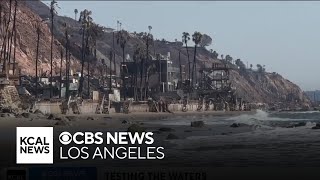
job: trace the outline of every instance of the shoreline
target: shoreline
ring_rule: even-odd
[[[0,129],[7,132],[9,127],[11,129],[17,127],[39,127],[52,126],[57,129],[66,128],[74,129],[75,128],[113,128],[117,129],[126,127],[132,124],[139,124],[146,121],[152,122],[153,120],[157,121],[169,118],[179,117],[177,118],[200,117],[225,117],[238,116],[244,114],[255,114],[257,111],[202,111],[200,112],[190,111],[188,112],[176,112],[172,113],[164,112],[159,113],[151,112],[132,112],[128,114],[121,113],[101,114],[65,114],[67,115],[59,114],[53,114],[53,119],[47,119],[51,114],[39,114],[29,113],[28,117],[0,117],[0,121],[1,125]],[[153,126],[157,126],[157,124],[153,124]],[[127,123],[123,123],[124,120]]]
[[[254,110],[250,111],[198,111],[200,112],[196,111],[180,112],[179,111],[170,113],[168,112],[132,112],[127,114],[121,113],[101,114],[83,114],[82,116],[89,116],[93,115],[102,116],[109,116],[113,118],[132,117],[141,118],[158,117],[156,116],[160,117],[185,116],[201,116],[205,115],[216,116],[234,116],[244,114],[253,114],[257,112]],[[79,115],[80,117],[81,115],[81,114]]]
[[[102,131],[115,132],[128,131],[128,129],[131,125],[136,124],[149,132],[153,132],[153,136],[155,140],[154,146],[161,146],[165,147],[165,152],[168,158],[164,161],[160,161],[152,162],[158,165],[163,164],[174,164],[180,161],[175,159],[175,157],[179,157],[179,152],[187,152],[197,150],[188,147],[180,149],[180,141],[189,141],[189,138],[198,137],[216,136],[220,137],[229,136],[241,133],[253,132],[251,126],[245,126],[237,128],[233,128],[228,125],[218,125],[206,124],[202,127],[191,127],[189,122],[185,125],[169,125],[158,123],[159,120],[170,121],[177,121],[171,117],[180,117],[178,119],[189,121],[200,121],[206,118],[210,119],[213,118],[237,116],[243,114],[254,113],[254,111],[243,111],[225,112],[221,111],[217,112],[210,111],[208,112],[189,112],[167,113],[142,113],[116,114],[99,114],[73,115],[54,115],[58,118],[61,118],[62,120],[47,119],[48,115],[32,114],[30,112],[30,118],[18,118],[14,117],[4,118],[0,118],[0,122],[2,125],[0,128],[0,144],[5,148],[2,150],[11,156],[0,158],[0,166],[8,165],[14,165],[14,154],[9,153],[15,150],[15,141],[16,127],[22,127],[53,126],[56,141],[58,141],[58,134],[64,131],[72,132],[79,131]],[[146,163],[143,161],[135,161],[129,162],[125,161],[99,160],[95,161],[77,161],[77,163],[84,165],[95,163],[99,166],[103,165],[106,162],[116,165],[123,166],[128,163],[139,166]],[[68,122],[72,125],[54,125],[58,122],[64,121],[69,116],[75,117]],[[55,163],[65,165],[70,163],[65,161],[56,159]],[[88,120],[87,117],[91,117],[95,120]],[[174,135],[174,139],[168,138],[170,136]],[[194,159],[192,161],[200,163]],[[122,122],[126,119],[126,123]],[[152,123],[153,120],[157,123]]]
[[[162,161],[139,161],[125,160],[121,161],[109,159],[103,160],[98,159],[85,161],[79,160],[69,162],[64,160],[55,159],[55,165],[68,166],[76,163],[82,166],[87,166],[93,164],[101,168],[106,164],[119,167],[125,167],[129,166],[140,167],[153,165],[160,167],[173,167],[181,165],[188,167],[196,167],[219,166],[223,167],[238,166],[262,166],[266,165],[279,166],[285,166],[287,162],[294,166],[311,165],[318,165],[320,161],[319,150],[320,144],[316,139],[320,136],[320,131],[313,129],[311,124],[292,128],[274,127],[268,128],[247,124],[243,124],[237,127],[230,126],[238,119],[234,118],[228,119],[228,117],[239,117],[236,115],[249,114],[243,118],[251,118],[250,114],[256,113],[254,111],[221,112],[181,112],[172,114],[168,113],[152,113],[104,114],[55,116],[63,119],[69,116],[73,116],[74,120],[70,120],[71,126],[59,125],[54,124],[63,120],[48,120],[47,116],[36,114],[30,114],[30,118],[0,118],[1,127],[0,134],[0,144],[4,147],[2,151],[9,155],[0,158],[0,166],[15,165],[15,154],[10,152],[15,152],[15,127],[20,126],[54,126],[55,142],[58,142],[58,136],[61,132],[66,131],[72,133],[76,131],[109,132],[113,133],[123,131],[127,132],[128,128],[133,124],[137,124],[149,132],[153,132],[153,136],[155,140],[154,146],[161,146],[165,148],[166,159]],[[190,121],[205,121],[204,126],[198,127],[191,127]],[[166,124],[170,122],[183,121],[187,123],[181,124]],[[221,120],[225,123],[210,124],[211,119],[212,121]],[[93,117],[95,120],[87,120],[88,117]],[[141,145],[142,150],[147,146]],[[124,124],[122,120],[128,120]],[[60,156],[56,153],[55,157]]]

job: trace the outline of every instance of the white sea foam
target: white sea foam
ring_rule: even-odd
[[[288,125],[293,124],[298,121],[299,122],[303,121],[308,122],[315,119],[308,119],[315,114],[310,114],[305,113],[305,115],[301,114],[303,117],[299,118],[297,114],[292,114],[285,112],[279,114],[277,113],[269,113],[261,110],[257,110],[255,114],[242,114],[238,116],[229,117],[205,116],[181,116],[169,117],[165,119],[157,120],[151,120],[145,123],[154,124],[170,125],[183,126],[189,126],[192,121],[198,121],[200,120],[205,122],[205,124],[212,125],[230,125],[233,123],[239,123],[248,125],[252,126],[256,128],[264,129],[264,128],[268,129],[272,128],[281,124],[281,127],[290,126]],[[304,113],[303,111],[299,113]]]

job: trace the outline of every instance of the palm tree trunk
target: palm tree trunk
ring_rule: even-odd
[[[122,65],[122,86],[123,90],[124,100],[126,100],[126,84],[125,80],[124,69]],[[122,60],[124,64],[125,60],[125,50],[124,52],[125,48],[123,47],[122,48],[122,52],[123,60]]]
[[[190,72],[191,74],[191,62],[190,61],[188,47],[186,42],[186,47],[188,62],[188,79],[190,79],[190,74],[191,76]]]
[[[144,59],[142,59],[140,69],[141,67],[140,72],[140,100],[142,100],[143,89],[142,88],[143,81],[143,77],[145,66],[144,68],[145,62],[144,64]]]
[[[79,97],[82,97],[83,84],[84,76],[83,78],[84,70],[84,64],[85,52],[84,47],[85,49],[85,29],[83,26],[82,33],[82,46],[81,50],[82,52],[81,56],[82,54],[81,59],[81,71],[80,80],[78,93]]]
[[[148,86],[147,81],[148,83],[148,72],[149,58],[149,35],[148,33],[147,40],[147,46],[146,51],[147,49],[146,56],[147,54],[146,60],[147,68],[146,66],[145,79],[145,85],[144,83],[145,89],[145,94],[144,98],[146,99],[147,98]]]
[[[66,55],[65,53],[66,59],[66,85],[65,83],[66,88],[65,99],[68,99],[69,97],[69,81],[70,65],[70,55],[68,54],[69,52],[69,44],[68,33],[67,30],[65,35],[66,35],[65,39],[66,37]]]
[[[197,72],[195,72],[196,70],[196,53],[197,47],[195,44],[194,51],[194,58],[193,62],[192,75],[192,84],[195,85],[194,82],[194,78],[195,80],[196,75],[193,74]]]
[[[90,63],[88,58],[88,65],[87,69],[88,73],[88,78],[87,82],[88,80],[87,85],[88,89],[87,90],[88,97],[90,98]]]
[[[16,24],[16,20],[17,12],[16,14],[18,3],[18,2],[19,1],[15,0],[15,6],[14,21],[14,27],[13,25],[14,29],[14,45],[13,60],[13,70],[12,68],[13,72],[13,76],[15,74],[15,70],[16,54],[16,48],[17,42],[16,44],[17,39],[16,34],[17,36]],[[0,25],[1,27],[1,23]]]
[[[110,65],[110,69],[109,76],[110,74],[109,81],[109,93],[111,93],[112,89],[112,72],[111,65],[113,58],[113,56],[114,52],[112,51],[111,50],[109,55]]]
[[[7,26],[5,33],[5,37],[4,42],[5,46],[4,51],[4,56],[3,69],[3,73],[5,73],[6,77],[7,78],[8,78],[7,67],[7,63],[9,58],[7,58],[11,55],[9,54],[10,44],[10,35],[9,31],[11,18],[12,0],[10,0],[9,9],[9,16]]]
[[[0,1],[0,32],[2,35],[2,5]]]
[[[60,65],[60,76],[59,81],[60,79],[59,87],[60,89],[59,98],[61,98],[62,88],[62,69],[63,55],[63,51],[61,48],[60,56],[61,54]]]
[[[135,65],[135,69],[134,80],[134,98],[136,102],[138,100],[137,89],[138,74],[138,65],[136,60],[134,61]]]
[[[90,98],[90,63],[89,61],[90,57],[88,56],[87,63],[88,63],[87,70],[87,90],[88,98]],[[87,55],[88,55],[87,53],[87,52],[89,49],[89,34],[87,29],[86,45],[85,48],[86,46],[85,51],[85,58],[86,56]]]
[[[35,95],[37,99],[38,97],[38,63],[39,51],[40,35],[40,30],[38,26],[37,29],[37,40],[36,55],[36,62],[35,64],[36,68],[35,66],[36,74],[36,80],[35,82],[36,86]]]
[[[122,50],[123,62],[124,64],[125,60],[125,48],[123,46]]]
[[[117,76],[116,67],[116,63],[115,48],[115,35],[113,31],[113,52],[112,56],[113,55],[114,66],[115,80],[115,84],[117,88],[117,81],[116,74]]]
[[[161,58],[159,58],[159,92],[161,92],[162,84],[162,76],[161,78],[162,74],[162,69],[161,62]]]
[[[7,41],[10,41],[6,39],[9,39],[9,31],[10,17],[5,25],[6,24],[4,35],[3,44],[3,52],[2,50],[0,58],[1,56],[2,58],[2,52],[3,54],[3,65],[2,72],[5,73],[7,79],[9,77],[6,75],[9,75],[5,72],[7,72],[7,55],[8,57],[7,48],[8,48],[7,45]],[[5,21],[6,23],[6,20]]]
[[[12,34],[8,32],[8,36],[7,49],[8,47],[7,52],[7,62],[11,63],[10,62],[11,50],[11,46],[10,41],[12,44]],[[10,0],[9,11],[9,22],[8,26],[10,27],[11,18],[12,4],[12,0]],[[7,68],[6,70],[8,70]]]
[[[104,65],[103,63],[100,74],[100,78],[102,82],[102,85],[103,89],[102,89],[104,92],[105,82],[106,78],[104,77],[107,77],[108,73],[107,70],[108,66],[107,68],[107,63],[105,63]]]
[[[51,49],[50,54],[50,80],[51,78],[50,83],[50,98],[52,98],[53,92],[52,78],[53,72],[53,40],[54,36],[53,31],[54,27],[53,29],[54,24],[53,20],[54,16],[54,12],[52,10],[51,15],[51,44],[50,51]]]
[[[0,54],[0,58],[2,58],[2,56],[4,60],[5,58],[6,42],[7,34],[6,34],[8,26],[7,25],[7,21],[5,12],[4,11],[3,20],[3,24],[1,28],[2,40],[2,44],[1,49],[2,47]],[[0,17],[1,19],[3,18],[1,17]],[[2,9],[1,10],[2,12]]]
[[[12,29],[10,41],[9,57],[9,66],[11,63],[11,57],[12,47],[14,35],[16,23],[16,19],[17,5],[17,0],[15,0],[14,8],[14,12],[13,16],[14,16]]]
[[[183,79],[182,75],[182,71],[181,58],[180,53],[181,55],[181,51],[179,49],[179,64],[180,78],[180,83],[182,83]]]
[[[146,86],[147,87],[146,90],[145,99],[147,100],[148,99],[147,95],[148,97],[149,85],[149,70],[147,70],[147,75],[146,79],[147,77]]]

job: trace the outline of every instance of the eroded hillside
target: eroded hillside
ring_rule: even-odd
[[[288,104],[309,104],[309,101],[298,86],[276,73],[259,72],[247,69],[245,72],[238,70],[233,70],[231,74],[231,80],[234,86],[238,95],[244,97],[247,101],[274,104],[284,102]],[[50,9],[40,1],[19,2],[18,24],[18,61],[23,73],[30,74],[34,74],[34,68],[36,33],[35,29],[36,21],[50,17]],[[63,42],[65,29],[63,25],[68,24],[71,36],[71,51],[73,55],[72,60],[74,70],[80,70],[81,48],[81,35],[80,31],[81,27],[80,23],[71,18],[67,17],[56,16],[54,23],[55,46],[54,47],[54,66],[57,71],[60,60],[60,47],[64,48]],[[187,55],[186,50],[181,42],[171,42],[155,40],[150,47],[152,53],[170,54],[174,64],[178,66],[178,56],[180,50],[182,64],[187,64]],[[92,72],[95,76],[99,76],[97,69],[102,65],[101,59],[104,59],[108,65],[109,59],[109,54],[113,46],[114,41],[112,31],[105,30],[97,40],[97,44],[96,61],[92,61]],[[41,53],[40,57],[41,63],[42,70],[49,70],[50,52],[50,24],[43,24],[41,27],[42,34],[41,39]],[[224,63],[223,61],[213,57],[211,53],[204,48],[199,48],[197,52],[198,67],[210,66],[214,63]],[[126,44],[125,54],[129,54],[131,58],[137,46],[145,47],[144,42],[137,33],[130,33],[130,38]],[[119,66],[122,59],[122,51],[119,45],[115,43],[116,59],[116,65],[117,71],[119,74]],[[192,47],[190,47],[189,53],[191,60],[193,56]]]
[[[39,24],[40,30],[39,57],[39,68],[43,73],[47,72],[47,75],[50,71],[50,59],[51,35],[48,23],[44,21],[40,23],[43,19],[33,12],[26,6],[24,1],[18,1],[17,15],[16,19],[17,27],[16,25],[17,30],[16,53],[16,60],[19,64],[20,69],[22,74],[33,75],[35,74],[36,45],[37,43],[37,27]],[[64,52],[64,46],[56,39],[54,39],[53,54],[53,75],[59,74],[60,70],[61,48]],[[71,63],[73,68],[77,68],[79,66],[79,62],[76,58],[72,56],[71,59]],[[4,2],[3,0],[2,4],[4,9],[8,11],[9,7],[9,2]],[[65,65],[65,58],[63,61],[63,68]]]

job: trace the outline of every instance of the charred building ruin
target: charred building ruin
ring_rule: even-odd
[[[145,100],[149,98],[152,94],[162,92],[169,92],[176,91],[178,83],[179,77],[179,68],[173,66],[172,60],[170,58],[170,52],[166,55],[157,54],[156,57],[151,56],[146,60],[142,60],[139,62],[133,62],[135,61],[121,63],[122,70],[121,73],[124,80],[122,86],[122,95],[131,98],[133,98],[136,100]]]

